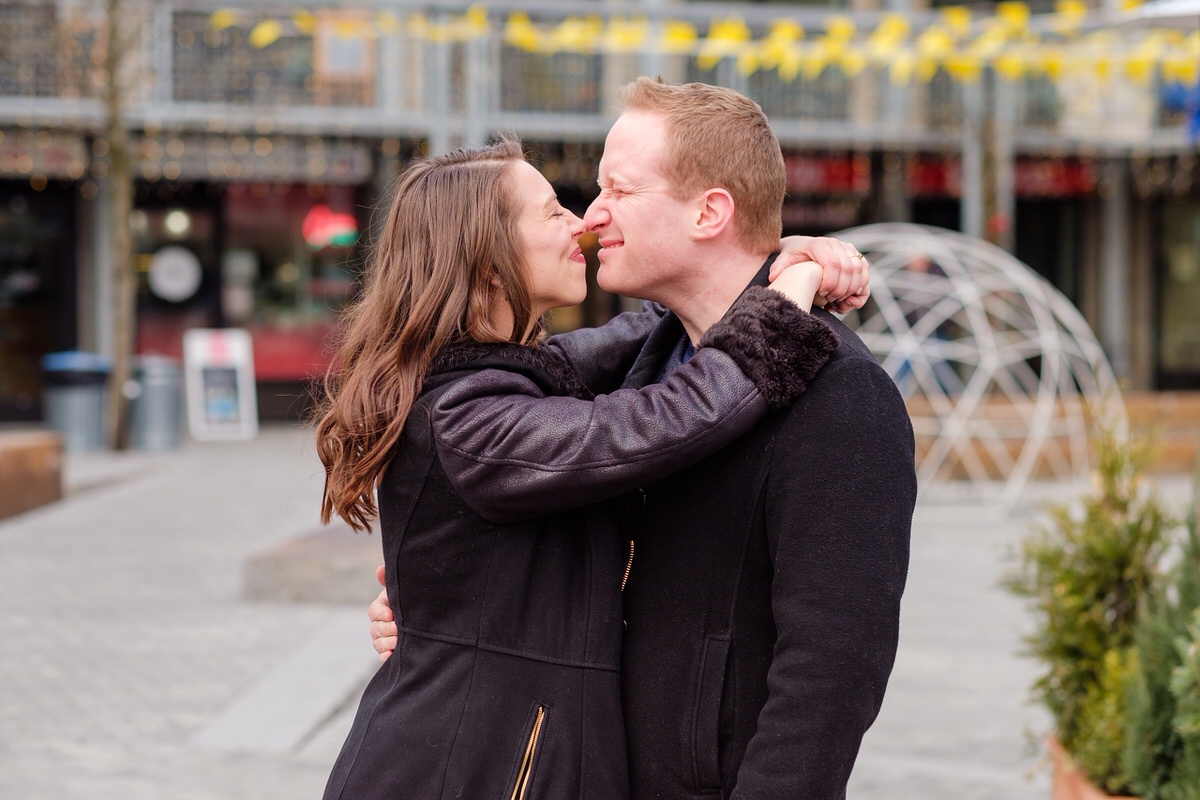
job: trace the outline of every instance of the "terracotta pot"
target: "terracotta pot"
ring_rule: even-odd
[[[1113,796],[1096,787],[1076,765],[1053,736],[1047,739],[1047,745],[1053,761],[1052,800],[1138,800],[1130,796]]]

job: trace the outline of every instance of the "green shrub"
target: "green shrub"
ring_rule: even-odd
[[[1021,544],[1019,569],[1004,581],[1009,590],[1029,600],[1037,623],[1026,639],[1027,651],[1047,667],[1034,684],[1033,695],[1051,713],[1056,738],[1093,782],[1111,792],[1126,792],[1130,779],[1122,758],[1127,742],[1125,686],[1139,669],[1135,646],[1135,627],[1144,598],[1159,579],[1159,564],[1173,524],[1142,480],[1148,451],[1120,441],[1106,432],[1097,441],[1096,489],[1077,503],[1048,508],[1049,522]]]
[[[1130,679],[1127,698],[1128,708],[1126,727],[1129,731],[1125,762],[1133,789],[1146,800],[1200,800],[1200,535],[1197,531],[1196,509],[1193,504],[1181,556],[1168,578],[1148,597],[1144,612],[1139,619],[1136,633],[1137,667]]]

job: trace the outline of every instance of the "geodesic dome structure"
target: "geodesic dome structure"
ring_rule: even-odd
[[[1078,310],[1053,286],[1007,252],[987,242],[952,231],[909,224],[884,223],[849,229],[833,235],[855,244],[871,261],[871,300],[847,321],[862,337],[905,395],[916,437],[918,477],[925,492],[959,488],[985,499],[1010,506],[1032,478],[1083,479],[1088,474],[1090,433],[1098,423],[1123,436],[1126,419],[1120,391],[1104,352]]]

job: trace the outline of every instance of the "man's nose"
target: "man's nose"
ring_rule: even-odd
[[[596,232],[605,225],[607,224],[610,218],[602,197],[597,197],[589,206],[585,212],[583,219],[585,229],[590,232]]]

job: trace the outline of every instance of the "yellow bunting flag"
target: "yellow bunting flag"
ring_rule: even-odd
[[[1058,0],[1055,6],[1054,27],[1061,33],[1069,33],[1077,31],[1087,19],[1088,7],[1084,0]]]
[[[1024,77],[1027,71],[1027,67],[1023,56],[1016,51],[1002,53],[996,57],[993,65],[997,75],[1011,81],[1015,81]]]
[[[645,45],[649,35],[649,25],[646,18],[627,19],[619,17],[614,17],[609,20],[607,28],[603,35],[601,44],[602,48],[610,52],[622,53],[635,51]]]
[[[803,27],[795,21],[779,19],[772,22],[768,34],[762,41],[759,48],[760,58],[764,68],[776,70],[782,80],[790,83],[798,76],[802,61],[799,49],[799,45],[805,34]]]
[[[1026,3],[1013,0],[1006,0],[1003,2],[999,2],[996,7],[996,15],[1010,36],[1028,31],[1030,16],[1030,9]]]
[[[697,65],[702,69],[713,69],[721,58],[736,55],[741,55],[744,44],[750,40],[751,34],[744,21],[738,18],[728,18],[720,20],[716,20],[711,23],[708,34],[697,58]]]
[[[807,48],[802,61],[801,74],[805,80],[810,81],[817,79],[829,64],[827,45],[823,42],[818,42]]]
[[[402,25],[399,19],[391,12],[385,11],[379,13],[376,18],[376,27],[381,34],[386,35],[393,35],[398,33],[402,30]]]
[[[590,52],[598,40],[603,29],[603,24],[598,16],[589,16],[584,18],[574,17],[569,17],[563,20],[550,34],[544,43],[544,48],[551,52],[570,52],[583,53]]]
[[[843,53],[840,62],[840,66],[843,73],[849,78],[853,78],[860,74],[866,67],[870,61],[867,56],[861,49],[855,48],[848,48]]]
[[[513,12],[507,19],[504,37],[506,42],[516,48],[529,52],[539,49],[540,35],[538,30],[531,22],[527,14],[520,12]]]
[[[279,21],[273,19],[269,19],[260,22],[253,27],[249,36],[249,43],[254,47],[260,49],[265,48],[276,42],[282,36],[282,26]]]
[[[666,53],[685,53],[690,51],[696,43],[698,36],[696,29],[690,23],[676,20],[669,20],[664,23],[661,38],[662,51]]]
[[[483,36],[490,32],[487,8],[481,5],[477,4],[471,6],[467,11],[464,19],[467,30],[473,34],[479,36]]]
[[[978,83],[982,74],[982,61],[979,57],[968,54],[956,54],[946,59],[945,67],[948,74],[957,81],[970,84]]]
[[[913,55],[908,52],[903,52],[897,54],[889,65],[889,78],[892,85],[898,87],[908,84],[913,75],[916,61]]]
[[[946,30],[938,27],[932,27],[924,31],[916,40],[917,51],[924,57],[941,61],[956,49],[954,40]]]
[[[941,66],[941,62],[930,58],[918,56],[916,62],[915,74],[918,80],[924,83],[930,82],[934,77]]]
[[[333,30],[336,37],[343,39],[351,39],[362,38],[369,33],[367,27],[360,21],[348,19],[338,19],[334,21]]]
[[[889,63],[910,33],[910,26],[906,18],[893,14],[889,14],[882,19],[867,41],[867,49],[871,58],[880,63]]]
[[[297,31],[306,36],[312,36],[316,26],[316,21],[314,16],[311,12],[303,10],[298,10],[292,14],[292,23]]]
[[[847,17],[839,15],[832,15],[826,19],[826,32],[828,37],[833,40],[844,42],[848,41],[853,38],[856,32],[856,28],[852,20]]]
[[[960,6],[944,7],[940,13],[943,22],[953,35],[959,38],[966,37],[970,33],[972,25],[972,17],[970,9]]]
[[[214,11],[210,17],[210,25],[217,30],[222,30],[230,27],[237,22],[238,14],[235,10],[225,9]]]
[[[1065,58],[1061,50],[1057,49],[1044,49],[1039,52],[1038,68],[1045,74],[1047,78],[1055,82],[1059,81],[1064,73],[1065,65]]]

